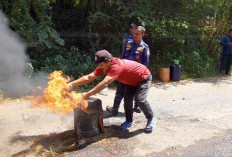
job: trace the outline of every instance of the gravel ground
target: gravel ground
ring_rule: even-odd
[[[29,98],[10,100],[0,100],[0,157],[17,156],[54,156],[81,157],[122,156],[135,157],[139,156],[156,157],[164,157],[168,156],[173,157],[177,156],[190,157],[232,157],[232,91],[232,77],[218,77],[212,78],[191,80],[169,83],[156,82],[151,88],[149,92],[148,99],[156,116],[158,119],[156,127],[152,133],[148,134],[144,132],[146,121],[145,116],[141,113],[134,113],[134,119],[135,125],[129,131],[121,132],[118,126],[125,120],[124,116],[123,103],[120,107],[120,114],[116,117],[110,117],[108,113],[104,111],[104,125],[107,133],[91,138],[78,138],[73,131],[73,114],[72,112],[65,115],[53,113],[43,108],[32,108]],[[109,90],[107,95],[100,95],[93,96],[102,100],[104,110],[106,106],[112,105],[115,92],[115,90]]]

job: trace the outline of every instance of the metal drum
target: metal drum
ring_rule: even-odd
[[[74,130],[77,134],[79,136],[90,137],[98,135],[102,130],[103,126],[103,114],[102,103],[100,99],[88,99],[88,105],[87,109],[88,113],[84,112],[80,107],[74,109]]]

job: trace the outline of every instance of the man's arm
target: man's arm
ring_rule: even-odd
[[[145,48],[147,49],[144,49],[144,51],[142,55],[142,64],[146,66],[147,68],[149,66],[150,52],[149,48]]]
[[[123,37],[122,48],[121,57],[120,57],[122,60],[122,56],[123,57],[126,46],[127,38],[126,37],[126,33]]]
[[[71,88],[75,86],[80,86],[86,84],[87,84],[97,78],[97,77],[94,73],[93,71],[92,73],[91,73],[80,78],[71,82],[68,84],[70,87]]]
[[[123,43],[122,49],[122,53],[120,58],[123,59],[125,59],[125,56],[127,43]]]
[[[103,81],[102,80],[99,84],[89,91],[85,93],[82,93],[83,98],[86,99],[87,99],[91,96],[95,94],[100,92],[101,91],[105,88],[115,80],[113,77],[107,76],[106,76]]]
[[[131,41],[127,41],[125,44],[124,48],[122,52],[122,54],[120,58],[123,59],[127,59],[130,52],[129,52],[131,48]]]

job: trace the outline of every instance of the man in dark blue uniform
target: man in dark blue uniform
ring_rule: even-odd
[[[148,67],[149,64],[150,52],[148,45],[142,40],[145,34],[145,28],[141,26],[139,26],[134,29],[133,34],[134,40],[128,40],[125,45],[122,54],[121,58],[124,59],[132,60],[143,64],[144,65]],[[118,110],[122,99],[123,99],[125,92],[125,85],[122,83],[118,82],[116,94],[115,95],[113,107],[111,107],[107,106],[106,110],[112,114],[113,116],[117,116],[118,114]],[[135,103],[135,106],[133,110],[138,113],[142,112],[141,111]]]
[[[132,41],[134,40],[133,33],[133,32],[136,27],[136,26],[133,22],[130,26],[130,32],[125,34],[123,37],[122,51],[122,55],[124,53],[126,46],[127,42]]]
[[[222,70],[225,70],[225,74],[228,75],[230,75],[230,70],[232,62],[232,29],[230,29],[228,35],[224,36],[220,43],[223,48],[221,59],[220,72],[220,74]]]

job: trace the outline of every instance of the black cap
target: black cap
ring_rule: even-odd
[[[112,55],[106,50],[102,50],[98,51],[95,55],[95,60],[94,65],[96,65],[96,66],[108,60],[108,59],[112,59]]]
[[[130,26],[130,28],[136,28],[137,26],[133,23],[131,23]]]

